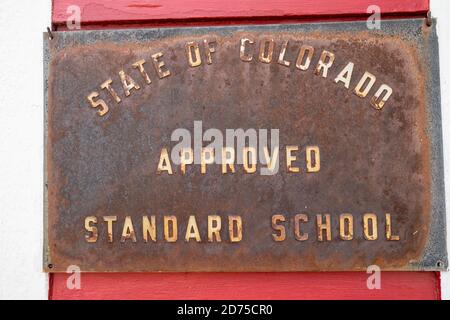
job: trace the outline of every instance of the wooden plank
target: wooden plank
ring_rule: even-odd
[[[221,21],[226,24],[231,23],[235,20],[242,21],[258,21],[262,23],[273,22],[277,20],[308,20],[306,21],[353,18],[368,17],[367,8],[374,4],[373,0],[345,0],[341,1],[315,0],[270,0],[266,1],[252,0],[243,1],[239,0],[138,0],[53,0],[53,10],[52,19],[54,26],[61,27],[65,26],[68,15],[67,10],[70,5],[78,5],[81,10],[81,25],[86,28],[91,26],[108,25],[146,24],[151,23],[156,25],[193,21],[209,21],[216,25]],[[429,9],[429,0],[379,0],[375,3],[381,8],[382,16],[386,18],[393,16],[424,16]]]
[[[435,272],[383,272],[381,290],[368,290],[366,285],[367,273],[347,273],[165,273],[126,273],[81,274],[81,290],[68,290],[66,284],[69,274],[50,274],[49,299],[440,299],[440,274]],[[278,1],[272,0],[263,1],[253,0],[244,1],[236,0],[156,0],[152,1],[136,0],[53,0],[52,23],[57,28],[64,29],[66,22],[68,5],[78,5],[82,10],[82,28],[98,28],[172,25],[176,26],[187,25],[249,23],[270,23],[295,21],[338,20],[360,19],[367,16],[366,8],[374,2],[370,0],[321,1],[317,0]],[[429,9],[429,0],[380,0],[376,2],[381,8],[383,17],[424,16]]]
[[[69,274],[53,274],[53,284],[49,299],[56,299],[260,299],[264,300],[277,299],[346,299],[350,300],[367,299],[440,299],[440,288],[439,273],[431,272],[381,272],[381,290],[368,290],[366,283],[368,275],[362,272],[349,272],[347,273],[164,273],[105,273],[81,274],[81,290],[70,290],[65,286]]]

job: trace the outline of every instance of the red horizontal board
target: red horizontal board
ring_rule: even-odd
[[[347,299],[351,300],[368,299],[440,299],[440,287],[439,273],[431,272],[381,272],[381,289],[369,290],[366,285],[368,274],[360,272],[337,273],[127,273],[109,273],[81,274],[81,289],[68,290],[66,284],[69,274],[53,274],[53,284],[49,299],[199,299],[259,299],[263,300],[286,299],[299,299],[303,300],[312,299]]]
[[[81,25],[87,27],[91,25],[125,24],[153,22],[163,24],[172,21],[200,21],[205,20],[214,22],[220,20],[229,22],[236,19],[241,20],[267,20],[271,21],[282,19],[305,19],[310,20],[343,17],[362,17],[367,16],[367,7],[376,4],[381,8],[381,13],[386,16],[395,15],[424,15],[429,9],[429,0],[379,0],[375,2],[371,0],[344,0],[340,1],[318,0],[269,0],[263,1],[255,0],[131,0],[54,0],[52,19],[53,23],[56,27],[65,26],[68,15],[67,10],[70,5],[78,5],[81,10]]]

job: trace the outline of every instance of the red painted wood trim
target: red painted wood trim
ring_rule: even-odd
[[[359,19],[368,16],[367,7],[376,3],[381,9],[382,16],[386,18],[394,16],[424,16],[429,9],[429,0],[343,0],[339,1],[321,0],[216,0],[53,0],[52,22],[56,28],[64,28],[68,16],[67,9],[69,5],[78,5],[81,10],[81,24],[85,28],[113,25],[148,24],[160,25],[191,22],[210,22],[210,24],[227,24],[234,21],[243,22],[256,21],[260,23],[275,22],[280,20],[297,21],[303,21],[347,19]]]
[[[50,274],[49,283],[49,299],[440,299],[440,274],[435,272],[382,272],[382,290],[368,290],[366,286],[367,273],[348,273],[138,273],[105,273],[81,274],[81,290],[69,290],[66,286],[67,274]],[[318,0],[189,0],[53,0],[52,22],[56,29],[64,29],[67,14],[66,10],[69,5],[78,5],[82,12],[82,27],[98,29],[132,27],[233,24],[240,23],[264,23],[297,22],[362,19],[367,16],[366,10],[369,5],[374,4],[373,0],[345,0],[340,1]],[[380,6],[383,18],[424,16],[429,9],[429,0],[377,0],[376,4]]]
[[[81,290],[69,290],[66,286],[67,274],[54,274],[51,299],[188,299],[259,299],[263,300],[284,299],[306,300],[311,299],[325,299],[329,300],[342,299],[354,300],[367,299],[418,299],[435,300],[440,299],[439,280],[439,273],[431,272],[381,272],[381,290],[368,290],[366,284],[368,274],[360,272],[341,273],[167,273],[163,274],[153,273],[115,273],[81,274]]]

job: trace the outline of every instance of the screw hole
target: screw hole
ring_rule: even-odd
[[[429,28],[432,24],[432,18],[431,11],[428,11],[427,14],[426,19],[426,23]]]
[[[443,263],[441,261],[437,261],[436,266],[439,268],[443,267]]]

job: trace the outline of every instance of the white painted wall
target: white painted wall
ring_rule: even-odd
[[[50,24],[51,0],[2,0],[0,4],[0,177],[0,299],[47,299],[47,276],[42,272],[43,222],[43,191],[42,187],[43,175],[43,78],[42,33]]]
[[[51,0],[2,0],[0,7],[0,164],[0,299],[47,299],[47,276],[42,271],[42,211],[43,151],[43,126],[42,33],[50,23]],[[450,56],[450,0],[431,0],[432,15],[438,18],[438,31],[440,46],[441,87],[445,162],[447,210],[447,226],[450,226]],[[446,272],[442,274],[442,293],[444,299],[450,299],[450,273]]]

